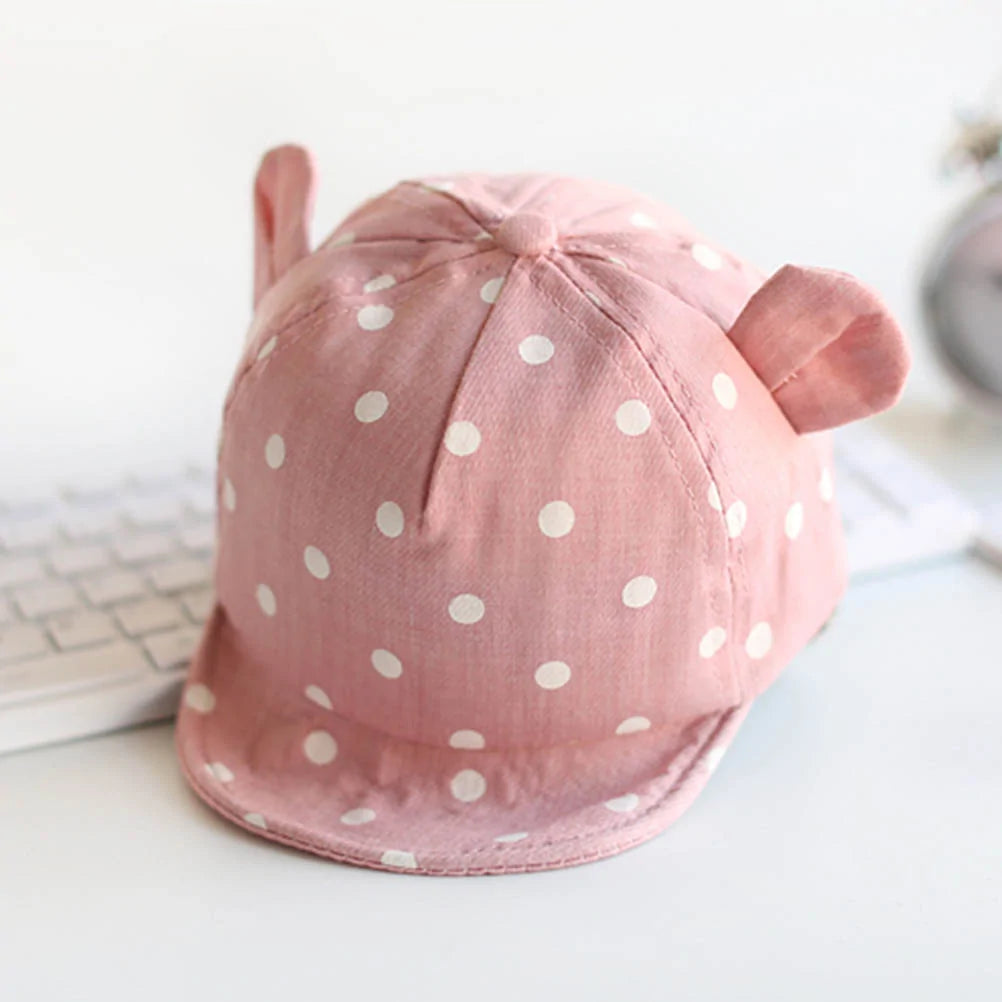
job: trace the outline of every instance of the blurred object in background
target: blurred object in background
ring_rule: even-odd
[[[974,167],[982,185],[951,220],[931,252],[922,282],[922,297],[926,330],[941,364],[963,396],[964,402],[990,414],[1002,415],[1002,73],[979,108],[959,114],[960,131],[943,159],[944,174],[953,175],[962,169]]]

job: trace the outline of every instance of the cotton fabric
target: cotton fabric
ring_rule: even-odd
[[[662,832],[698,795],[755,698],[830,616],[846,585],[845,558],[826,433],[803,435],[750,360],[775,308],[765,274],[705,238],[668,207],[616,185],[548,174],[470,174],[406,180],[362,204],[311,254],[298,233],[311,200],[309,159],[295,153],[291,175],[268,166],[288,210],[283,215],[258,188],[280,244],[276,267],[267,226],[259,226],[257,310],[225,404],[219,459],[217,602],[192,665],[178,720],[178,750],[188,781],[214,809],[257,834],[343,862],[421,875],[502,873],[570,866],[620,852]],[[880,374],[880,394],[860,392],[837,416],[851,420],[896,396],[895,375]],[[836,396],[868,376],[852,363],[819,378],[818,399]],[[880,311],[873,335],[896,365],[904,352],[894,323]],[[779,300],[795,299],[805,330],[816,292],[799,297],[796,275]],[[756,293],[763,297],[741,330],[742,351],[728,335]],[[795,413],[825,413],[800,393]],[[812,357],[810,335],[800,335],[799,363]],[[837,353],[838,329],[816,342]],[[834,273],[812,272],[828,296]]]

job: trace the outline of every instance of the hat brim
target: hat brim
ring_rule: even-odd
[[[392,871],[432,875],[470,875],[536,871],[582,864],[620,853],[661,833],[692,803],[708,779],[751,705],[746,703],[688,722],[617,735],[606,740],[548,747],[493,750],[430,746],[402,739],[343,717],[300,692],[264,690],[267,674],[243,651],[219,604],[208,621],[192,663],[178,715],[176,741],[183,772],[196,793],[215,811],[256,835],[341,862]]]

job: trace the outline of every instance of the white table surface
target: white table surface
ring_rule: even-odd
[[[616,858],[563,871],[502,877],[434,878],[376,872],[325,862],[248,835],[209,812],[186,788],[175,760],[171,727],[163,725],[0,758],[0,997],[11,1000],[264,999],[462,1000],[482,1002],[545,999],[826,1000],[864,998],[986,1000],[1002,992],[1002,656],[999,652],[1002,573],[969,558],[853,586],[831,626],[756,704],[711,783],[689,811],[664,835]]]

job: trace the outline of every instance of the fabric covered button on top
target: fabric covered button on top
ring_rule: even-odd
[[[542,214],[531,212],[520,212],[508,216],[495,231],[494,238],[497,244],[505,250],[517,256],[533,256],[545,253],[555,244],[557,237],[557,229],[552,220]]]

